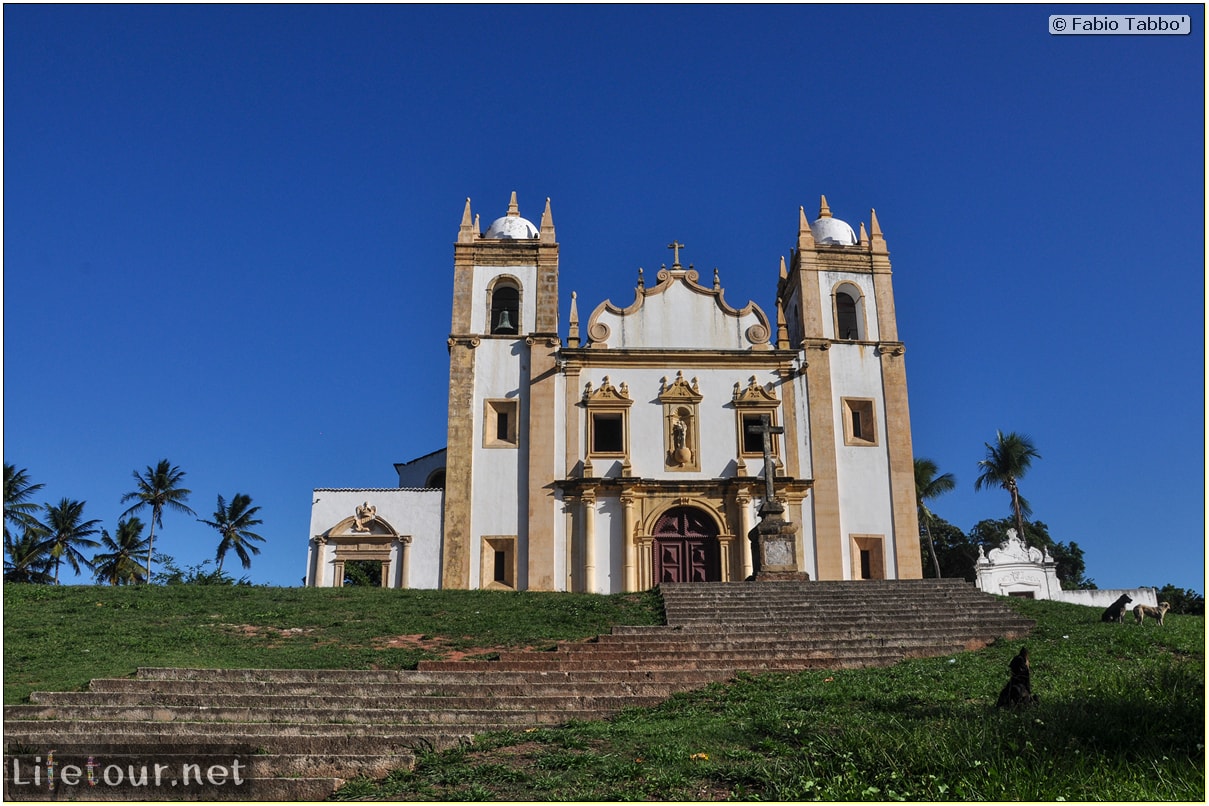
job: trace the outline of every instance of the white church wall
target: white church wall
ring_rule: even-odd
[[[752,311],[736,317],[720,308],[712,294],[692,290],[680,280],[674,280],[664,291],[645,297],[639,310],[625,317],[606,309],[594,313],[594,321],[608,326],[610,334],[606,341],[611,349],[714,349],[725,350],[746,349],[752,346],[746,335],[748,328],[762,323],[759,317]]]
[[[531,333],[536,325],[536,266],[484,267],[476,266],[473,277],[472,298],[475,302],[471,310],[470,333],[489,333],[491,329],[487,320],[489,312],[488,297],[488,288],[500,275],[515,278],[521,285],[521,333]]]
[[[885,539],[883,556],[886,577],[897,577],[896,556],[893,541],[894,527],[889,475],[886,423],[881,373],[881,360],[872,345],[836,343],[831,348],[832,385],[837,398],[833,422],[837,437],[836,462],[839,491],[842,535],[882,535]],[[877,444],[873,446],[844,445],[844,420],[839,398],[873,399],[876,424]],[[845,550],[843,557],[846,576],[854,578],[858,575],[851,567],[851,553]]]
[[[606,376],[615,387],[626,382],[633,403],[629,410],[631,475],[649,478],[704,479],[735,476],[738,445],[736,411],[731,404],[735,383],[745,387],[753,373],[761,385],[776,381],[776,374],[767,370],[723,368],[718,369],[678,367],[673,359],[666,368],[637,368],[622,366],[594,366],[580,376],[581,387],[589,381],[597,389]],[[702,399],[697,407],[698,423],[699,471],[674,470],[666,466],[664,408],[658,397],[662,379],[672,382],[678,369],[689,382],[696,378]],[[621,472],[620,461],[593,460],[595,475],[616,476]],[[579,408],[579,440],[585,440],[587,409]],[[748,459],[748,473],[754,476],[762,470]],[[779,443],[779,454],[784,457],[783,437],[775,437]],[[778,412],[779,422],[785,421]]]
[[[476,588],[481,577],[481,535],[517,536],[519,556],[524,556],[523,537],[518,523],[520,450],[526,441],[524,432],[524,405],[518,406],[517,438],[514,443],[501,445],[500,441],[490,442],[486,440],[486,401],[491,400],[521,400],[521,380],[528,365],[523,343],[515,339],[483,338],[476,349],[474,399],[472,409],[474,428],[474,443],[471,524],[474,545],[469,554],[471,584]]]
[[[402,581],[405,588],[439,588],[442,528],[443,491],[389,488],[355,489],[317,488],[313,493],[310,537],[322,535],[354,514],[358,505],[368,503],[375,507],[378,519],[385,522],[401,536],[411,536],[411,541],[406,550],[407,579]],[[335,547],[329,543],[323,549],[324,586],[332,585],[332,562],[335,558]],[[316,571],[315,542],[311,540],[306,571],[306,584],[313,584]],[[400,572],[392,549],[392,576],[397,579]]]

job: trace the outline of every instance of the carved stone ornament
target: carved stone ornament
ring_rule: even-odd
[[[769,329],[762,324],[754,324],[746,329],[746,336],[749,342],[753,344],[764,344],[768,342],[770,334]]]
[[[698,386],[698,380],[695,376],[691,382],[686,382],[681,371],[677,371],[675,380],[668,384],[666,377],[661,379],[661,389],[658,400],[665,403],[680,402],[691,402],[696,403],[701,401],[703,397]]]
[[[353,525],[350,531],[358,533],[366,533],[370,531],[368,524],[376,518],[376,507],[366,502],[356,507],[353,519]]]
[[[991,549],[987,554],[987,561],[993,565],[999,565],[1013,563],[1029,563],[1040,564],[1046,561],[1043,552],[1038,548],[1026,546],[1014,528],[1008,528],[1007,533],[1007,539],[997,548]]]
[[[611,384],[609,376],[602,377],[601,386],[594,391],[590,381],[586,383],[583,398],[585,402],[591,402],[614,401],[631,403],[627,384],[623,381],[618,388]]]
[[[737,404],[774,404],[779,402],[776,396],[772,391],[772,383],[765,387],[758,384],[755,376],[751,376],[746,388],[741,388],[739,383],[735,384],[733,395],[733,402]]]

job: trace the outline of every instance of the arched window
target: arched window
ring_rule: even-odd
[[[855,340],[859,338],[859,333],[856,302],[848,292],[841,291],[836,294],[836,303],[838,338],[846,340]]]
[[[441,468],[432,472],[429,476],[424,485],[425,488],[434,489],[444,489],[446,482],[446,472],[445,468]]]
[[[519,289],[510,283],[498,283],[491,292],[491,300],[489,329],[491,334],[519,334],[520,317],[519,303],[520,297]]]

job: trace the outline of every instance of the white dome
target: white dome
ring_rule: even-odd
[[[494,220],[483,237],[493,239],[521,240],[526,239],[534,239],[539,237],[539,230],[528,220],[518,215],[507,215]]]
[[[827,215],[818,219],[809,225],[816,243],[834,245],[854,245],[858,243],[856,235],[850,225],[839,219]]]

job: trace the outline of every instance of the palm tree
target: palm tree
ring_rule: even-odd
[[[937,578],[942,577],[931,532],[930,526],[934,516],[927,506],[926,502],[954,489],[956,485],[955,479],[950,472],[937,476],[938,467],[934,461],[924,458],[915,458],[914,466],[917,507],[920,522],[924,525],[926,535]]]
[[[151,509],[150,530],[147,541],[146,579],[150,580],[153,551],[154,531],[157,525],[162,528],[162,514],[165,507],[191,515],[197,514],[184,503],[192,491],[179,486],[185,473],[170,463],[168,459],[162,459],[153,470],[149,465],[142,476],[137,470],[133,473],[137,486],[135,490],[122,496],[121,502],[138,501],[122,514],[124,518],[146,507]]]
[[[6,583],[21,583],[48,584],[55,581],[49,571],[52,560],[45,538],[45,533],[34,530],[26,530],[18,539],[5,534],[5,561],[3,578]]]
[[[38,521],[35,514],[41,506],[28,500],[34,493],[42,489],[44,484],[31,484],[26,469],[16,470],[14,464],[4,463],[4,536],[7,546],[12,536],[9,530],[10,523],[24,532],[32,530],[45,530],[45,526]]]
[[[103,528],[101,544],[108,552],[95,554],[92,560],[97,582],[104,582],[114,586],[126,584],[145,583],[147,579],[137,558],[146,551],[148,540],[142,537],[143,522],[137,517],[131,517],[119,522],[115,539]]]
[[[80,547],[96,547],[100,544],[88,536],[98,533],[99,520],[82,521],[84,502],[63,498],[57,506],[45,505],[48,532],[45,543],[48,546],[54,567],[54,582],[59,585],[59,571],[64,558],[77,574],[81,564],[91,568],[91,563],[80,551]]]
[[[1027,543],[1024,528],[1024,516],[1032,514],[1030,505],[1019,493],[1018,480],[1027,473],[1033,459],[1041,458],[1029,437],[1013,432],[1006,434],[998,431],[995,445],[986,444],[987,457],[977,464],[982,470],[975,482],[976,491],[985,486],[995,486],[1009,491],[1018,534],[1021,540]]]
[[[245,569],[250,568],[251,560],[249,553],[258,555],[260,551],[252,542],[264,542],[263,537],[250,531],[251,527],[261,524],[263,520],[252,517],[260,510],[259,506],[250,506],[252,499],[247,494],[236,493],[229,506],[221,495],[217,495],[217,508],[214,514],[214,521],[198,520],[216,529],[221,537],[216,556],[218,564],[217,572],[221,574],[225,555],[230,550],[234,550]]]

